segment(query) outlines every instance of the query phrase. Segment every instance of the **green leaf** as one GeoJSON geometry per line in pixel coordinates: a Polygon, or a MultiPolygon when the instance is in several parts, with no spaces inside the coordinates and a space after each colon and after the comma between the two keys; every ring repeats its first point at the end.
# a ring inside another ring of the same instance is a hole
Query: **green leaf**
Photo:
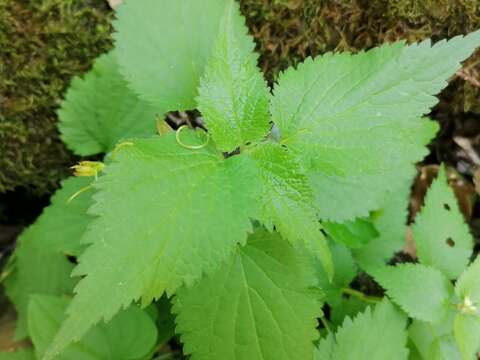
{"type": "Polygon", "coordinates": [[[432,345],[435,341],[436,337],[433,327],[430,323],[425,322],[414,319],[408,329],[409,334],[409,338],[422,357],[422,359],[428,359],[427,355],[431,352],[432,345]]]}
{"type": "Polygon", "coordinates": [[[7,280],[7,295],[14,304],[18,314],[16,337],[20,339],[27,336],[27,319],[26,314],[28,301],[31,294],[40,294],[61,295],[71,293],[77,280],[69,277],[74,265],[67,260],[67,255],[78,255],[84,250],[84,245],[80,244],[80,239],[93,217],[87,214],[87,210],[91,203],[91,193],[87,192],[80,195],[68,204],[67,199],[80,189],[88,185],[93,180],[86,178],[70,178],[62,183],[62,188],[55,193],[51,200],[51,205],[47,207],[35,223],[22,233],[18,240],[18,244],[15,254],[14,272],[7,280]]]}
{"type": "MultiPolygon", "coordinates": [[[[96,204],[90,209],[91,213],[98,215],[85,235],[84,242],[93,244],[84,252],[73,274],[84,277],[75,290],[76,294],[68,311],[69,316],[60,331],[48,355],[57,352],[81,335],[102,318],[108,320],[122,307],[141,297],[143,304],[147,304],[164,293],[171,294],[184,283],[191,284],[204,273],[211,273],[233,253],[237,243],[245,243],[248,232],[252,230],[250,218],[258,218],[257,201],[260,187],[256,167],[252,160],[242,155],[225,158],[210,146],[194,151],[178,145],[174,132],[158,137],[135,141],[132,146],[124,147],[116,156],[117,160],[105,169],[105,174],[95,183],[99,191],[95,196],[96,204]]],[[[195,144],[204,142],[204,138],[193,131],[182,131],[182,143],[195,144]]]]}
{"type": "Polygon", "coordinates": [[[118,141],[125,138],[140,137],[155,134],[155,113],[162,115],[163,111],[157,107],[153,107],[141,100],[127,87],[127,83],[119,72],[114,50],[113,51],[99,57],[94,64],[93,69],[82,78],[78,77],[73,79],[62,105],[58,112],[61,137],[69,149],[78,155],[85,156],[112,151],[118,141]]]}
{"type": "Polygon", "coordinates": [[[269,233],[264,230],[257,230],[249,239],[246,247],[238,247],[234,258],[211,276],[205,277],[191,288],[181,288],[175,299],[174,310],[177,314],[177,332],[181,333],[185,353],[191,354],[192,360],[204,359],[208,360],[301,359],[312,359],[314,347],[312,341],[318,337],[316,318],[321,314],[321,306],[314,291],[310,290],[310,279],[308,261],[302,258],[289,243],[284,240],[276,233],[269,233]]]}
{"type": "Polygon", "coordinates": [[[389,297],[413,318],[429,322],[439,322],[446,316],[449,306],[448,302],[453,292],[452,286],[442,273],[433,268],[418,264],[410,264],[400,264],[394,267],[390,266],[380,268],[372,273],[375,279],[386,290],[389,297]]]}
{"type": "Polygon", "coordinates": [[[434,345],[434,350],[432,355],[429,359],[442,360],[456,360],[456,359],[460,360],[461,358],[458,348],[454,341],[453,336],[449,335],[437,340],[434,345]]]}
{"type": "Polygon", "coordinates": [[[342,223],[338,223],[326,221],[322,223],[323,227],[327,233],[333,240],[350,248],[358,248],[368,244],[368,242],[379,235],[372,223],[370,219],[358,218],[353,221],[346,221],[342,223]]]}
{"type": "Polygon", "coordinates": [[[347,298],[341,298],[340,302],[332,306],[330,316],[331,323],[335,326],[341,325],[347,316],[351,318],[355,316],[360,312],[364,311],[368,304],[367,302],[356,297],[351,296],[347,298]]]}
{"type": "Polygon", "coordinates": [[[280,75],[271,106],[272,119],[281,131],[281,142],[301,156],[309,174],[314,189],[319,216],[325,220],[339,221],[368,215],[369,211],[379,208],[387,190],[404,181],[404,171],[427,154],[425,146],[435,134],[437,127],[434,123],[419,119],[438,101],[433,95],[447,85],[446,81],[460,67],[459,62],[467,58],[480,43],[480,31],[464,37],[456,37],[448,41],[440,41],[432,47],[429,40],[417,44],[406,46],[401,42],[387,45],[354,55],[329,53],[315,59],[308,59],[296,69],[290,69],[280,75]]]}
{"type": "MultiPolygon", "coordinates": [[[[142,98],[167,111],[195,109],[195,99],[199,82],[205,71],[205,66],[211,55],[216,40],[218,36],[220,20],[232,0],[162,0],[138,0],[127,2],[117,9],[117,19],[114,23],[116,44],[121,72],[129,82],[132,88],[142,98]]],[[[234,21],[234,34],[242,34],[246,32],[243,18],[236,11],[234,21]]],[[[253,51],[254,44],[251,38],[245,36],[238,40],[243,53],[253,51]]]]}
{"type": "MultiPolygon", "coordinates": [[[[333,351],[332,360],[383,360],[387,359],[392,360],[406,360],[408,353],[406,346],[407,339],[406,326],[406,317],[392,305],[389,301],[385,299],[381,303],[377,304],[373,310],[369,307],[362,313],[356,316],[353,320],[346,318],[343,324],[338,330],[335,337],[337,343],[333,351]]],[[[316,358],[319,360],[324,358],[316,358]]]]}
{"type": "Polygon", "coordinates": [[[430,187],[426,195],[424,205],[419,214],[416,216],[415,223],[412,228],[414,238],[418,257],[421,263],[434,267],[440,270],[450,279],[455,279],[460,275],[467,265],[473,250],[473,240],[468,227],[459,209],[457,201],[452,189],[448,185],[444,166],[441,166],[437,178],[430,187]]]}
{"type": "Polygon", "coordinates": [[[480,319],[477,314],[477,316],[458,314],[454,321],[454,334],[456,342],[459,348],[462,355],[462,360],[470,360],[477,359],[476,354],[480,349],[480,319]]]}
{"type": "MultiPolygon", "coordinates": [[[[74,360],[97,360],[106,359],[116,360],[139,359],[143,358],[152,350],[157,338],[157,331],[153,322],[147,314],[134,305],[121,312],[106,324],[100,324],[90,330],[80,341],[69,346],[55,359],[74,360]]],[[[36,295],[31,297],[28,310],[29,322],[29,329],[38,359],[41,359],[64,319],[64,312],[69,302],[67,299],[42,295],[36,295]]]]}
{"type": "Polygon", "coordinates": [[[406,180],[397,186],[394,186],[382,202],[381,208],[372,214],[372,222],[379,235],[370,241],[364,246],[358,249],[353,249],[353,254],[355,259],[361,268],[368,272],[373,269],[380,266],[384,266],[387,261],[391,259],[393,255],[404,247],[406,238],[406,227],[411,184],[413,178],[417,170],[412,166],[404,173],[406,180]]]}
{"type": "Polygon", "coordinates": [[[35,358],[33,350],[27,349],[23,349],[13,352],[0,352],[0,360],[35,360],[35,358]]]}
{"type": "Polygon", "coordinates": [[[456,283],[455,288],[455,292],[463,301],[467,298],[472,301],[474,305],[480,308],[480,257],[477,256],[475,260],[461,275],[456,283]]]}
{"type": "Polygon", "coordinates": [[[251,52],[246,52],[240,44],[248,42],[245,33],[246,29],[242,29],[242,33],[236,33],[234,24],[237,5],[232,2],[221,22],[218,38],[211,58],[207,64],[205,74],[200,83],[198,102],[198,107],[202,114],[213,139],[220,150],[229,152],[246,143],[260,140],[266,135],[270,128],[269,109],[269,90],[263,77],[256,65],[257,56],[251,52]]]}
{"type": "Polygon", "coordinates": [[[479,316],[480,312],[480,257],[477,257],[473,263],[464,271],[457,281],[455,287],[455,293],[460,299],[459,309],[460,313],[456,317],[454,323],[454,332],[456,341],[461,351],[464,360],[468,360],[473,359],[473,354],[480,350],[480,320],[479,316]]]}
{"type": "Polygon", "coordinates": [[[355,262],[349,249],[342,245],[330,242],[330,248],[334,267],[333,276],[330,280],[329,274],[324,269],[324,267],[316,267],[316,277],[319,282],[319,286],[325,294],[325,300],[331,307],[338,306],[342,299],[342,289],[348,286],[357,274],[357,268],[355,262]]]}
{"type": "Polygon", "coordinates": [[[317,348],[314,355],[314,360],[331,360],[333,356],[333,352],[335,348],[335,340],[334,335],[330,334],[326,337],[321,339],[317,348]]]}
{"type": "Polygon", "coordinates": [[[430,323],[414,319],[409,327],[409,338],[422,357],[422,359],[441,360],[460,360],[461,358],[460,353],[453,337],[453,322],[456,312],[452,307],[448,313],[446,318],[440,322],[435,324],[430,323]]]}
{"type": "Polygon", "coordinates": [[[261,200],[262,206],[260,220],[271,230],[275,227],[284,237],[296,246],[304,244],[309,251],[320,259],[330,278],[333,273],[333,267],[331,255],[326,240],[320,231],[321,227],[316,215],[312,200],[312,193],[307,180],[295,158],[284,148],[275,142],[265,142],[255,147],[251,153],[252,158],[255,159],[260,170],[261,178],[263,183],[261,200]]]}

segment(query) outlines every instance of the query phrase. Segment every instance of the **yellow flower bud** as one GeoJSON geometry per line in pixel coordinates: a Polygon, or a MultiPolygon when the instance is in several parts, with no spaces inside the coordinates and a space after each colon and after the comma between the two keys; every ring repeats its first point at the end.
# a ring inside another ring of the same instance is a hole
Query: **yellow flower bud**
{"type": "Polygon", "coordinates": [[[105,165],[105,164],[101,162],[95,161],[82,161],[70,168],[74,170],[74,175],[77,176],[93,176],[97,177],[98,173],[104,169],[105,165]]]}

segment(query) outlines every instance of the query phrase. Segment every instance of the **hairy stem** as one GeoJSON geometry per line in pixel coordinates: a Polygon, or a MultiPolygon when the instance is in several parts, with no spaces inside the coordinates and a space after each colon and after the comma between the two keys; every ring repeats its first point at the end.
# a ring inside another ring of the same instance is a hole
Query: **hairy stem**
{"type": "Polygon", "coordinates": [[[353,296],[363,301],[370,303],[374,303],[374,304],[379,302],[383,299],[381,297],[371,296],[365,294],[357,290],[350,288],[342,288],[342,292],[351,296],[353,296]]]}

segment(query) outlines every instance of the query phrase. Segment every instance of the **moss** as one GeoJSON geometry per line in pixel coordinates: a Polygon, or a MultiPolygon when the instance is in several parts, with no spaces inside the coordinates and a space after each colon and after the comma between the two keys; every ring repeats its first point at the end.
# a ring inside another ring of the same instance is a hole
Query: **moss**
{"type": "Polygon", "coordinates": [[[22,1],[0,0],[0,50],[2,54],[0,65],[0,193],[21,187],[38,194],[48,193],[58,186],[59,180],[65,176],[73,158],[60,141],[56,127],[56,110],[63,94],[72,76],[83,73],[89,69],[94,58],[111,47],[110,32],[111,13],[104,0],[38,0],[22,1]]]}
{"type": "Polygon", "coordinates": [[[476,0],[240,0],[243,12],[247,18],[247,22],[258,44],[258,50],[262,53],[261,66],[268,73],[269,79],[274,79],[279,71],[309,56],[313,56],[329,51],[356,51],[373,47],[387,41],[403,39],[413,42],[429,37],[437,39],[470,32],[480,27],[480,3],[476,0]]]}

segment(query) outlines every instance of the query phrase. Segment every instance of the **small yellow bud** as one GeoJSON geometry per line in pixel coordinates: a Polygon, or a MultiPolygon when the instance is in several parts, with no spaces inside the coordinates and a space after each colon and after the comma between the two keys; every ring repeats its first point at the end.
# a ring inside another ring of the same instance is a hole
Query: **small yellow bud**
{"type": "Polygon", "coordinates": [[[173,131],[173,130],[165,120],[158,117],[156,119],[156,125],[159,136],[167,133],[173,131]]]}
{"type": "Polygon", "coordinates": [[[104,169],[105,165],[105,164],[101,162],[95,161],[82,161],[70,168],[74,170],[74,175],[77,176],[93,176],[97,177],[98,173],[104,169]]]}

